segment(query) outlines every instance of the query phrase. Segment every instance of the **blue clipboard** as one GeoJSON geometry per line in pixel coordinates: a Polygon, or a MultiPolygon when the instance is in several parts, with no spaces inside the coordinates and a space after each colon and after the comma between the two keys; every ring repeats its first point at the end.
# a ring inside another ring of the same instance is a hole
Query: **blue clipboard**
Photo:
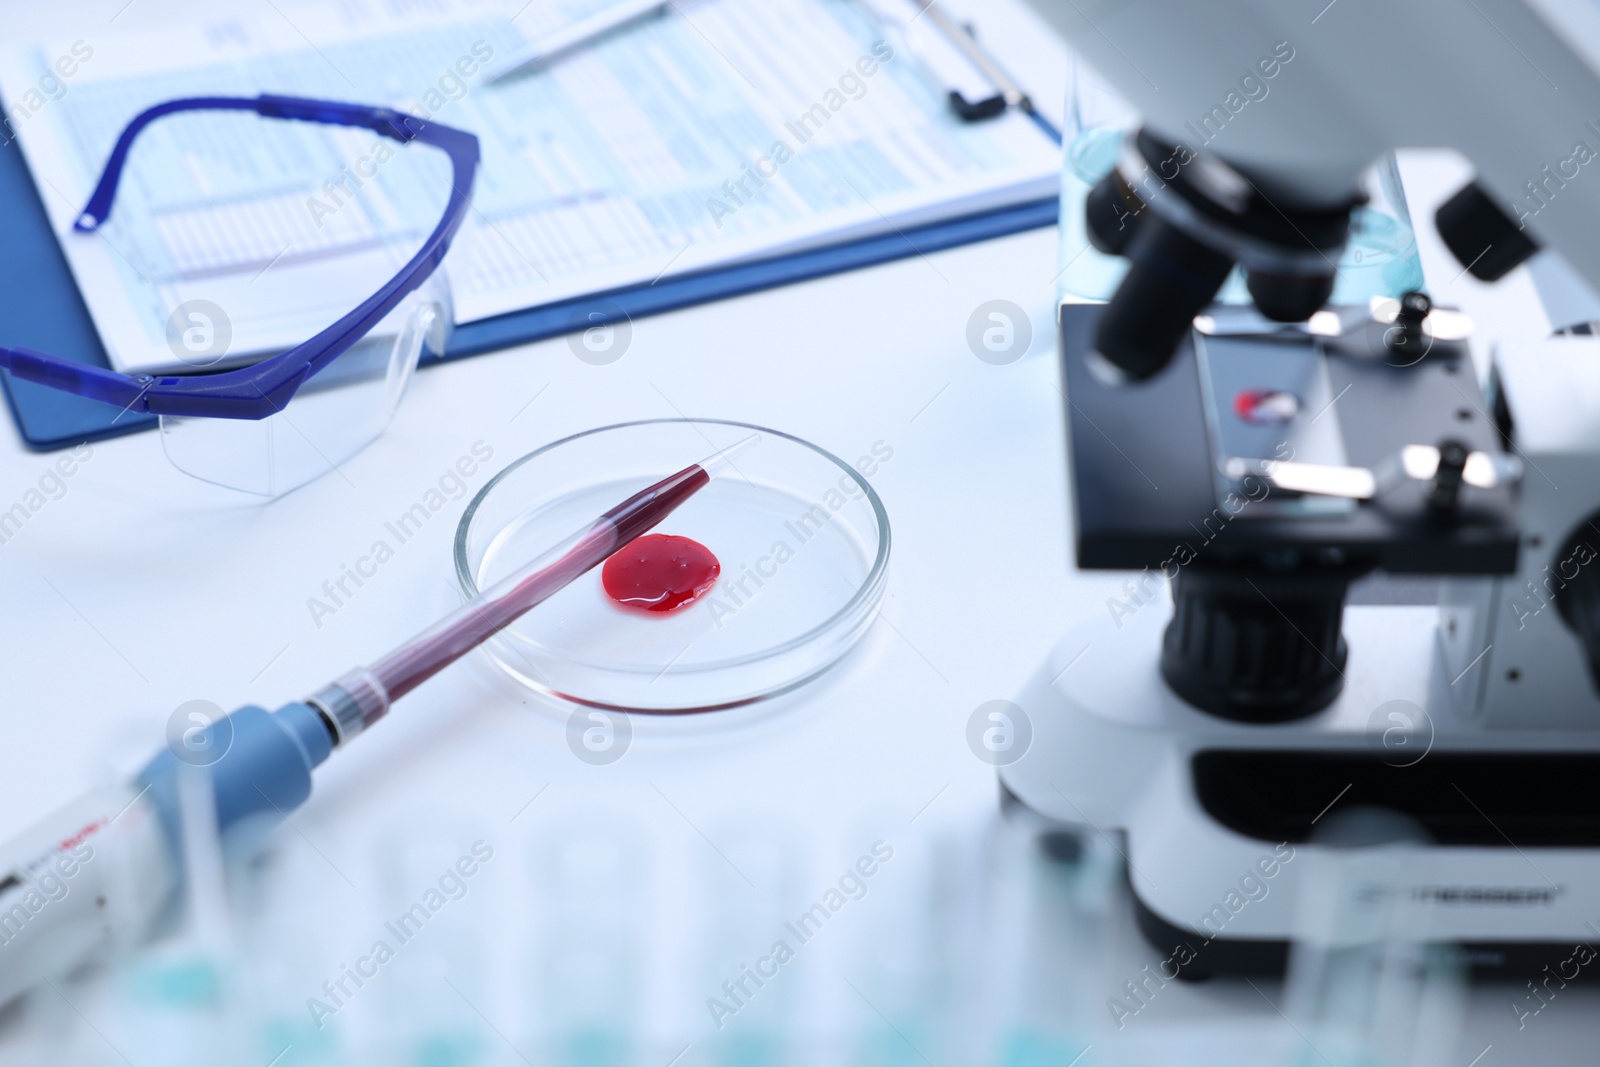
{"type": "MultiPolygon", "coordinates": [[[[653,284],[595,293],[458,326],[445,354],[424,353],[423,366],[568,333],[584,327],[635,318],[1052,225],[1058,220],[1058,199],[1052,198],[808,251],[669,277],[653,284]]],[[[15,138],[0,148],[0,344],[32,348],[91,365],[109,367],[108,359],[63,253],[51,229],[37,189],[15,138]]],[[[0,383],[22,440],[31,450],[44,451],[150,429],[157,423],[153,415],[121,413],[113,406],[16,379],[0,369],[0,383]]],[[[1060,134],[1037,118],[1044,133],[1059,142],[1060,134]]]]}

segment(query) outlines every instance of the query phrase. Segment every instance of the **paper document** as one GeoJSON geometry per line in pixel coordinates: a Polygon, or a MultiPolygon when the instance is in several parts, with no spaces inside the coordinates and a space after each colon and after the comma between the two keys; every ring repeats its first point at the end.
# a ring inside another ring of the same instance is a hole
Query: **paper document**
{"type": "Polygon", "coordinates": [[[146,106],[181,96],[279,93],[393,106],[471,131],[482,140],[483,160],[470,212],[445,264],[459,323],[585,294],[646,283],[669,275],[877,234],[1054,194],[1060,151],[1023,115],[963,125],[948,108],[945,85],[858,0],[700,0],[627,29],[536,73],[489,86],[482,75],[494,58],[602,7],[593,0],[440,0],[424,5],[351,0],[318,9],[266,4],[259,15],[150,35],[49,42],[0,52],[0,81],[11,135],[19,137],[52,223],[115,368],[125,371],[193,369],[179,344],[181,304],[203,299],[224,310],[232,334],[228,362],[290,348],[352,308],[390,277],[440,219],[451,173],[443,154],[419,145],[401,146],[368,132],[221,112],[178,115],[152,124],[135,143],[108,225],[88,236],[70,230],[125,122],[146,106]]]}

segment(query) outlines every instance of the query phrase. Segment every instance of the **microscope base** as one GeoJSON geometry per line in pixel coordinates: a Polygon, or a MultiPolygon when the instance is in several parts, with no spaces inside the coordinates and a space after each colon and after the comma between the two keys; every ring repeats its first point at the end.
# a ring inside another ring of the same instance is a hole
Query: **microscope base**
{"type": "Polygon", "coordinates": [[[1191,708],[1167,689],[1158,672],[1159,640],[1171,609],[1148,601],[1131,615],[1106,616],[1067,635],[1016,700],[1032,731],[1026,752],[999,772],[1004,790],[1049,820],[1089,827],[1093,834],[1125,833],[1128,876],[1144,933],[1170,961],[1165,971],[1196,979],[1217,973],[1281,971],[1296,929],[1295,902],[1321,847],[1312,840],[1328,814],[1364,805],[1398,810],[1422,825],[1436,844],[1423,848],[1413,883],[1400,887],[1424,914],[1429,939],[1463,944],[1474,969],[1534,977],[1598,935],[1591,923],[1600,915],[1600,729],[1488,729],[1457,714],[1436,646],[1437,608],[1350,606],[1344,622],[1350,653],[1343,693],[1328,709],[1293,724],[1261,726],[1225,721],[1191,708]]]}

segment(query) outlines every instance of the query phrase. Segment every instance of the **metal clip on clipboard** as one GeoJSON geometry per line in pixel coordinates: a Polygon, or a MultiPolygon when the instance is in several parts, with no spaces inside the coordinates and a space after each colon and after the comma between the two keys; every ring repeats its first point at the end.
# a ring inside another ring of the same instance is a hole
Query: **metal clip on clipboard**
{"type": "Polygon", "coordinates": [[[921,11],[962,54],[996,88],[994,95],[975,101],[970,100],[957,88],[949,89],[949,99],[953,110],[963,121],[972,122],[987,120],[1001,115],[1011,106],[1030,116],[1036,111],[1033,102],[989,51],[980,44],[969,27],[959,24],[942,11],[930,0],[921,11]]]}

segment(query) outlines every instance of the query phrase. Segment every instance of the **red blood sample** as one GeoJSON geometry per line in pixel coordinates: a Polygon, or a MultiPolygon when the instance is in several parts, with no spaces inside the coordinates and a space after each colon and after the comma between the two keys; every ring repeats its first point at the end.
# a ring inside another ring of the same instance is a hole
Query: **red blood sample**
{"type": "Polygon", "coordinates": [[[1234,398],[1234,413],[1240,420],[1253,425],[1279,425],[1289,423],[1300,411],[1300,401],[1294,394],[1280,390],[1260,389],[1246,389],[1238,392],[1234,398]]]}
{"type": "Polygon", "coordinates": [[[652,533],[635,539],[608,558],[602,568],[601,577],[604,590],[615,602],[628,607],[664,613],[680,608],[696,600],[713,585],[720,573],[720,563],[712,552],[702,544],[685,537],[652,533]]]}

